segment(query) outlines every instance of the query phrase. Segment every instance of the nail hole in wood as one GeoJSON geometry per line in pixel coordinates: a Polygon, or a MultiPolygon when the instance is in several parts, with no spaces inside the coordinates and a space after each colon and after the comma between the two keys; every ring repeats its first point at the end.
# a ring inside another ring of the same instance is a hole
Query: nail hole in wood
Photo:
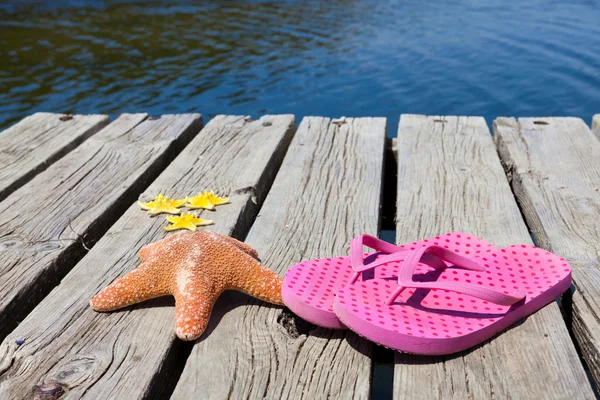
{"type": "Polygon", "coordinates": [[[549,123],[545,121],[537,120],[533,122],[536,125],[549,125],[549,123]]]}
{"type": "Polygon", "coordinates": [[[42,385],[35,386],[33,392],[33,400],[56,400],[60,398],[65,392],[65,387],[60,383],[55,382],[51,383],[46,383],[42,385]]]}
{"type": "Polygon", "coordinates": [[[290,336],[295,339],[302,335],[307,335],[311,329],[315,329],[315,326],[309,322],[302,319],[294,314],[288,309],[284,308],[281,313],[277,318],[277,322],[285,328],[290,336]]]}

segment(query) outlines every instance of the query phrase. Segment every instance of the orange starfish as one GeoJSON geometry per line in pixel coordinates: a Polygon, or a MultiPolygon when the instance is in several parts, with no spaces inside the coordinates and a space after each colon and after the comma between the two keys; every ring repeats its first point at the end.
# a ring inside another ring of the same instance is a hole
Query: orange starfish
{"type": "Polygon", "coordinates": [[[257,252],[247,245],[230,237],[212,232],[205,231],[179,233],[144,247],[140,252],[142,263],[139,267],[114,282],[91,299],[90,304],[95,311],[110,311],[160,296],[174,295],[176,303],[176,335],[183,340],[195,340],[201,335],[207,326],[214,303],[222,292],[229,289],[238,290],[257,298],[274,304],[283,305],[281,294],[282,279],[278,274],[262,265],[258,260],[257,252]]]}

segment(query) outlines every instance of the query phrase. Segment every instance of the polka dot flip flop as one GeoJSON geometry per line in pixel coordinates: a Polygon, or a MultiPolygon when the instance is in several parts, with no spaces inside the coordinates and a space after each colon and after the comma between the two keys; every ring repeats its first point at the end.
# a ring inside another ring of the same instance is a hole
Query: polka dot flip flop
{"type": "MultiPolygon", "coordinates": [[[[400,246],[396,246],[369,235],[362,235],[353,239],[350,246],[350,256],[309,260],[295,265],[288,270],[282,286],[282,296],[285,304],[293,312],[306,320],[323,327],[335,329],[347,329],[333,311],[334,296],[343,286],[373,279],[390,279],[398,277],[400,267],[402,262],[411,251],[434,244],[461,254],[470,255],[481,255],[497,250],[492,244],[468,234],[458,232],[440,236],[433,238],[400,246]],[[372,253],[363,253],[363,246],[369,247],[377,251],[372,253]]],[[[431,263],[441,263],[436,257],[424,254],[425,258],[431,263]]]]}
{"type": "Polygon", "coordinates": [[[381,345],[407,353],[431,355],[449,354],[461,351],[481,343],[552,301],[567,290],[571,283],[571,267],[563,258],[533,246],[517,245],[468,258],[449,249],[431,243],[408,254],[400,267],[400,275],[396,278],[377,278],[348,285],[338,291],[333,308],[336,314],[343,323],[358,334],[381,345]],[[447,262],[451,266],[442,266],[423,257],[426,253],[447,262]]]}

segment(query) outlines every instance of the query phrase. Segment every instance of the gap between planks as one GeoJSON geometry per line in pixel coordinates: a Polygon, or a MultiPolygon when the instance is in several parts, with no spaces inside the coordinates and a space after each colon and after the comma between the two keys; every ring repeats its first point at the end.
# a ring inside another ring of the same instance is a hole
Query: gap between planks
{"type": "MultiPolygon", "coordinates": [[[[386,134],[386,121],[382,118],[363,118],[349,119],[339,127],[326,118],[308,117],[303,119],[279,173],[255,223],[245,241],[257,250],[266,264],[283,275],[290,266],[303,260],[348,254],[350,240],[356,235],[364,232],[376,235],[379,229],[384,146],[386,134]]],[[[172,399],[187,399],[199,393],[206,399],[238,398],[297,399],[345,398],[366,399],[370,396],[372,344],[347,331],[334,331],[316,327],[279,308],[263,307],[260,302],[233,293],[219,304],[209,327],[210,333],[194,346],[172,399]]]]}
{"type": "MultiPolygon", "coordinates": [[[[573,333],[596,384],[600,383],[600,268],[600,143],[580,118],[499,118],[494,123],[495,140],[514,192],[537,244],[566,258],[573,267],[574,292],[572,296],[571,320],[573,333]]],[[[597,114],[593,127],[597,131],[600,118],[597,114]]]]}
{"type": "MultiPolygon", "coordinates": [[[[590,279],[590,284],[591,284],[596,281],[593,280],[593,275],[590,279]]],[[[594,127],[595,128],[599,127],[598,126],[597,123],[594,127]]],[[[594,119],[596,122],[596,118],[599,116],[595,116],[595,119],[594,119]]],[[[599,286],[595,286],[596,289],[599,286]]],[[[594,351],[597,351],[597,347],[596,350],[594,351]]],[[[537,237],[536,240],[538,240],[537,237]]],[[[496,338],[495,340],[497,340],[496,338]]],[[[0,353],[1,355],[1,351],[0,353]]],[[[529,223],[529,220],[528,221],[529,223]]],[[[509,332],[510,334],[510,331],[509,332]]]]}
{"type": "Polygon", "coordinates": [[[29,116],[0,133],[0,201],[26,183],[53,163],[68,153],[109,123],[109,118],[105,115],[79,115],[67,116],[63,114],[44,113],[40,112],[29,116]]]}
{"type": "Polygon", "coordinates": [[[599,139],[600,141],[600,114],[597,114],[593,116],[592,123],[592,130],[597,139],[599,139]]]}
{"type": "MultiPolygon", "coordinates": [[[[192,344],[180,341],[174,334],[174,309],[169,299],[158,299],[111,313],[96,313],[89,306],[89,299],[101,289],[139,264],[138,252],[145,245],[166,237],[164,216],[151,218],[134,203],[97,244],[0,346],[0,393],[12,398],[26,397],[34,384],[57,382],[68,388],[67,397],[96,399],[121,398],[166,398],[172,391],[192,344]],[[22,346],[15,346],[15,339],[26,339],[22,346]]],[[[230,195],[231,204],[220,206],[216,212],[202,212],[201,216],[216,221],[211,229],[228,235],[233,232],[246,233],[268,191],[295,130],[294,117],[290,115],[273,116],[269,128],[257,121],[248,123],[241,116],[216,116],[140,197],[149,198],[161,192],[172,197],[181,197],[206,190],[230,195]]]]}
{"type": "Polygon", "coordinates": [[[0,274],[3,278],[0,284],[0,340],[4,337],[62,278],[85,253],[85,248],[99,238],[146,186],[198,132],[202,124],[201,115],[164,116],[157,120],[146,120],[146,114],[125,114],[44,171],[1,202],[0,227],[0,274]]]}
{"type": "MultiPolygon", "coordinates": [[[[454,231],[468,232],[489,241],[500,248],[515,243],[531,244],[528,231],[504,174],[491,136],[483,117],[441,117],[414,115],[403,115],[400,121],[397,144],[398,162],[397,244],[410,242],[454,231]]],[[[411,398],[421,399],[440,398],[530,398],[534,396],[547,399],[582,398],[593,399],[594,395],[556,303],[552,303],[489,341],[462,353],[441,357],[427,357],[396,353],[394,399],[411,398]]]]}

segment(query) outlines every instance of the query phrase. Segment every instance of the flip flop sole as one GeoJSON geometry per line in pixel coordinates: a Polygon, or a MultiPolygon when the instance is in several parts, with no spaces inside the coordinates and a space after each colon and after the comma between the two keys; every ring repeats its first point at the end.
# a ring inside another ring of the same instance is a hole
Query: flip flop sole
{"type": "Polygon", "coordinates": [[[375,279],[346,286],[338,292],[333,308],[339,319],[348,327],[363,337],[389,348],[408,353],[427,355],[441,355],[455,353],[472,347],[488,339],[551,302],[568,289],[571,283],[571,267],[563,258],[533,246],[517,245],[474,258],[487,268],[485,272],[476,272],[453,268],[437,271],[426,265],[420,263],[412,279],[425,282],[429,281],[444,280],[474,284],[508,292],[519,289],[527,293],[524,302],[512,306],[501,306],[464,294],[436,289],[405,289],[392,305],[386,305],[385,301],[398,286],[394,279],[375,279]]]}

